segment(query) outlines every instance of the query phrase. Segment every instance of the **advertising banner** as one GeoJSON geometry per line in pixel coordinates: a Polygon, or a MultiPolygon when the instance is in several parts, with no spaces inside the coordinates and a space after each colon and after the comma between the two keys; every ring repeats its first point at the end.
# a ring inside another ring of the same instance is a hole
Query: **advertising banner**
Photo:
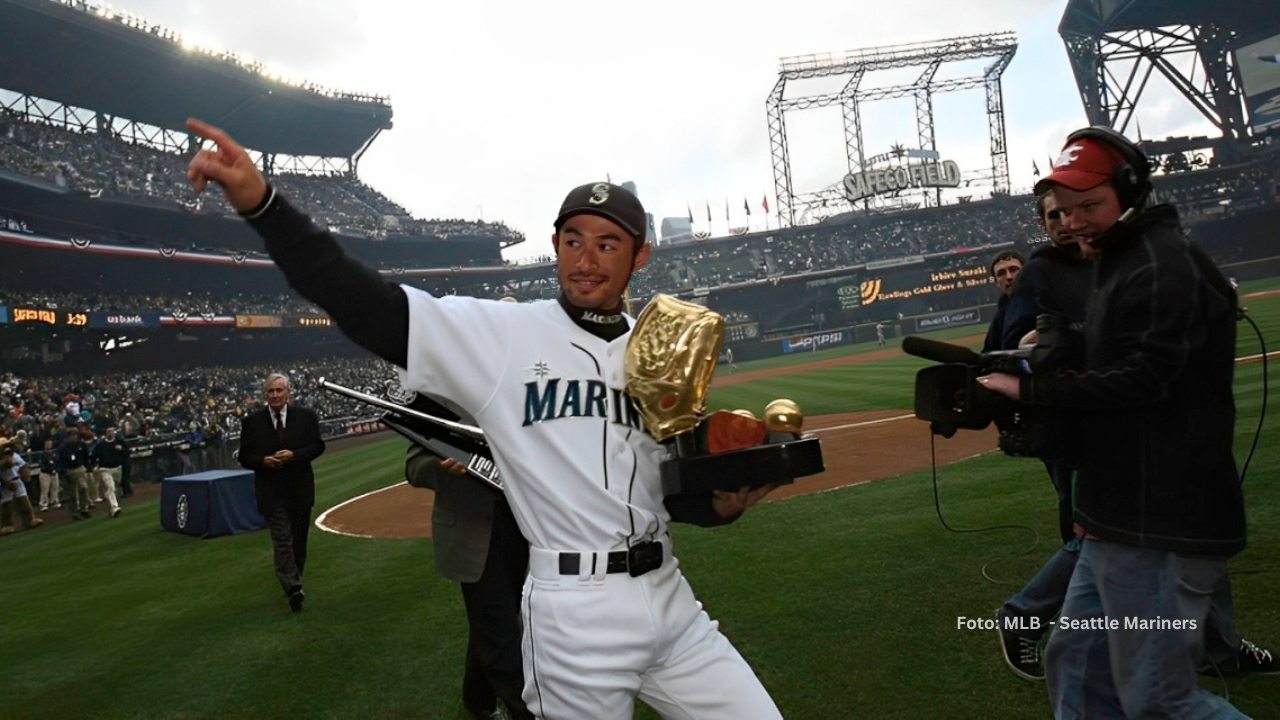
{"type": "Polygon", "coordinates": [[[222,316],[211,313],[188,313],[175,311],[168,315],[161,315],[158,322],[163,326],[171,326],[175,325],[196,327],[203,326],[234,326],[236,318],[232,316],[222,316]]]}
{"type": "Polygon", "coordinates": [[[276,315],[263,315],[259,314],[245,315],[239,314],[235,316],[235,327],[240,328],[279,328],[284,326],[284,320],[282,316],[276,315]]]}
{"type": "Polygon", "coordinates": [[[949,327],[976,324],[981,322],[980,314],[977,308],[957,311],[937,313],[917,317],[915,321],[917,333],[949,327]]]}
{"type": "Polygon", "coordinates": [[[783,353],[808,352],[846,344],[851,341],[851,334],[847,331],[841,330],[793,337],[783,340],[782,345],[783,353]]]}
{"type": "Polygon", "coordinates": [[[157,327],[160,323],[160,312],[121,313],[98,311],[89,314],[89,327],[103,329],[128,328],[157,327]]]}

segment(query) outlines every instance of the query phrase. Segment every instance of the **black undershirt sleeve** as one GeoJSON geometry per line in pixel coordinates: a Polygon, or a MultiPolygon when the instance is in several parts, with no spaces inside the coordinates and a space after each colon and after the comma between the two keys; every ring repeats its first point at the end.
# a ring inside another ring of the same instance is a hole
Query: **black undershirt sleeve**
{"type": "Polygon", "coordinates": [[[732,523],[740,517],[742,513],[726,518],[721,516],[714,509],[711,495],[669,495],[664,498],[664,505],[668,511],[672,520],[676,522],[688,523],[705,527],[712,527],[732,523]]]}
{"type": "Polygon", "coordinates": [[[243,215],[264,240],[266,250],[294,289],[326,311],[345,335],[365,349],[402,368],[407,365],[409,314],[408,299],[399,285],[385,281],[377,271],[348,256],[328,231],[316,227],[314,223],[272,190],[261,207],[243,215]]]}

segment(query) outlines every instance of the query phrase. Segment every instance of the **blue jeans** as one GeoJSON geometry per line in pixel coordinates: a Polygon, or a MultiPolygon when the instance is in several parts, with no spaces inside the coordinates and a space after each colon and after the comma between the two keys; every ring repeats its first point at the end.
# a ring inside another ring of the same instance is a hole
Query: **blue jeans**
{"type": "MultiPolygon", "coordinates": [[[[1050,623],[1062,608],[1081,547],[1082,538],[1074,538],[1053,555],[1021,590],[1000,608],[1000,617],[1014,619],[1013,625],[1024,629],[1012,631],[1016,634],[1037,640],[1053,627],[1050,623]],[[1037,618],[1038,622],[1030,622],[1029,618],[1037,618]]],[[[1197,667],[1202,674],[1231,673],[1238,670],[1241,639],[1235,628],[1233,598],[1228,577],[1225,573],[1215,585],[1208,615],[1204,625],[1203,642],[1197,653],[1197,667]]]]}
{"type": "Polygon", "coordinates": [[[1020,635],[1033,639],[1038,639],[1051,628],[1050,622],[1057,616],[1063,605],[1071,579],[1076,567],[1082,539],[1075,536],[1055,553],[1020,591],[1000,608],[1000,617],[1022,619],[1020,626],[1027,629],[1015,632],[1020,635]],[[1033,624],[1024,622],[1029,618],[1037,618],[1038,622],[1033,624]]]}
{"type": "Polygon", "coordinates": [[[1176,718],[1180,720],[1247,717],[1225,700],[1198,687],[1196,665],[1214,591],[1226,580],[1226,560],[1201,558],[1095,540],[1084,540],[1057,627],[1050,640],[1046,657],[1046,670],[1051,707],[1057,720],[1112,718],[1176,718]],[[1183,628],[1132,629],[1124,626],[1128,619],[1182,622],[1183,628]],[[1093,627],[1093,623],[1113,623],[1104,629],[1093,627]]]}

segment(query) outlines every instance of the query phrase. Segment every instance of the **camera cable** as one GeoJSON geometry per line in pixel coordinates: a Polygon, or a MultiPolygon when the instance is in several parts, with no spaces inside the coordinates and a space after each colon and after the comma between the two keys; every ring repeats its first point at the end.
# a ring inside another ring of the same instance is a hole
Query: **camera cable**
{"type": "Polygon", "coordinates": [[[1240,482],[1243,484],[1249,465],[1253,457],[1259,442],[1265,418],[1268,400],[1268,355],[1263,335],[1257,323],[1249,316],[1246,308],[1240,307],[1237,311],[1237,318],[1248,322],[1253,329],[1258,339],[1261,352],[1260,355],[1262,367],[1262,390],[1258,421],[1253,440],[1240,472],[1240,482]]]}
{"type": "MultiPolygon", "coordinates": [[[[1015,524],[1002,524],[969,528],[959,528],[952,525],[947,521],[941,509],[936,453],[936,434],[931,432],[930,439],[931,469],[935,511],[940,522],[945,529],[954,533],[980,533],[1001,530],[1024,530],[1030,533],[1032,537],[1031,543],[1017,555],[1026,555],[1034,551],[1040,545],[1040,534],[1036,529],[1027,525],[1015,524]]],[[[981,574],[988,582],[998,585],[1020,585],[1021,582],[996,579],[990,572],[990,567],[1003,558],[992,558],[982,565],[981,574]]]]}

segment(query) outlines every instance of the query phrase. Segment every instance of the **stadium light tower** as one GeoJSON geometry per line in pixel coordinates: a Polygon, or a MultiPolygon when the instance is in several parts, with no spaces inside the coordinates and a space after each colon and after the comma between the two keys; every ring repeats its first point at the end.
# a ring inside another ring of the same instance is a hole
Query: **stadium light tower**
{"type": "MultiPolygon", "coordinates": [[[[994,193],[1005,194],[1010,191],[1001,82],[1002,75],[1017,49],[1016,36],[1011,32],[996,33],[842,52],[787,57],[780,60],[779,76],[766,102],[779,222],[784,226],[794,226],[799,209],[820,207],[830,210],[833,201],[851,209],[852,203],[842,194],[833,199],[830,189],[806,195],[795,194],[785,120],[787,110],[806,110],[840,104],[844,118],[844,147],[850,176],[870,168],[864,148],[860,103],[911,96],[915,99],[918,150],[937,158],[933,105],[933,94],[985,87],[994,193]],[[908,84],[870,89],[860,87],[867,72],[921,67],[917,81],[908,84]],[[822,77],[846,77],[841,90],[821,94],[786,97],[787,82],[822,77]],[[936,73],[945,63],[987,59],[993,59],[979,75],[939,80],[936,73]]],[[[940,202],[942,190],[938,188],[935,202],[940,202]]]]}

